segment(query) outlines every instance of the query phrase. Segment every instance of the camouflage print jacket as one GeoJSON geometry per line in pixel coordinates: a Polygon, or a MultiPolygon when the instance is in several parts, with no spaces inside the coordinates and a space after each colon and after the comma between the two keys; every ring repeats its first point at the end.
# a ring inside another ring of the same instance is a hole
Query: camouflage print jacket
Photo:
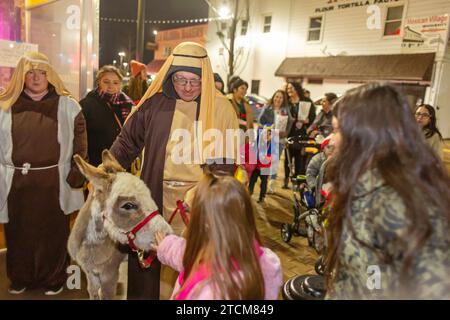
{"type": "Polygon", "coordinates": [[[410,268],[411,279],[409,288],[401,288],[399,280],[403,264],[403,255],[407,247],[404,236],[407,231],[407,223],[405,219],[405,206],[397,193],[390,187],[385,185],[376,171],[367,171],[359,180],[355,186],[350,216],[344,219],[344,223],[340,249],[338,255],[338,262],[340,266],[336,272],[331,291],[327,298],[334,299],[450,299],[450,234],[449,225],[445,218],[436,210],[429,209],[425,214],[429,214],[432,227],[432,233],[423,246],[415,255],[410,268]],[[355,234],[357,238],[377,249],[371,249],[356,241],[355,234]],[[354,235],[350,228],[349,219],[353,225],[354,235]],[[386,263],[384,257],[388,257],[391,262],[386,263]]]}

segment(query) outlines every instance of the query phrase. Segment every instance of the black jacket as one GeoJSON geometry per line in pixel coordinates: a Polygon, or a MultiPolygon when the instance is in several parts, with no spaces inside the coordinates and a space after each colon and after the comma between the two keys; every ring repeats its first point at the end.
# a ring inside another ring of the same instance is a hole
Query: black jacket
{"type": "Polygon", "coordinates": [[[309,124],[304,125],[299,129],[297,128],[295,122],[296,124],[298,113],[299,103],[289,103],[291,115],[293,116],[294,120],[294,122],[292,126],[290,131],[289,136],[290,137],[301,135],[307,135],[306,131],[309,126],[314,122],[316,115],[316,107],[311,99],[307,98],[303,98],[305,99],[300,99],[301,102],[310,102],[311,104],[308,115],[309,124]]]}
{"type": "Polygon", "coordinates": [[[91,91],[85,98],[80,101],[80,104],[86,121],[88,140],[88,155],[90,164],[97,166],[102,163],[101,156],[102,151],[111,147],[117,136],[120,132],[121,128],[114,117],[114,113],[110,107],[96,95],[95,91],[91,91]]]}

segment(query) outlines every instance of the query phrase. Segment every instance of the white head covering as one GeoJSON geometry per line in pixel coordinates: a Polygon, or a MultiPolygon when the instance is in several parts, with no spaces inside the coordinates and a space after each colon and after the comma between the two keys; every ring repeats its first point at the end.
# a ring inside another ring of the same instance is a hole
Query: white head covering
{"type": "Polygon", "coordinates": [[[46,71],[48,82],[54,86],[57,94],[61,96],[71,96],[70,92],[65,87],[62,81],[54,70],[50,65],[48,59],[44,54],[36,52],[28,52],[23,55],[19,61],[17,66],[6,90],[0,92],[0,108],[7,111],[16,102],[24,88],[25,76],[28,71],[35,69],[46,71]]]}

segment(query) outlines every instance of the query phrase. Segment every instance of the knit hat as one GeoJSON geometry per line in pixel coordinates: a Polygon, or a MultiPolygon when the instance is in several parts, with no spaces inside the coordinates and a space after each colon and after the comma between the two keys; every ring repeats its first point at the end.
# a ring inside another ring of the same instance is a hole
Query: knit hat
{"type": "Polygon", "coordinates": [[[130,63],[132,76],[136,77],[142,70],[146,69],[146,65],[135,60],[131,60],[130,63]]]}
{"type": "Polygon", "coordinates": [[[325,148],[331,141],[331,137],[332,139],[333,134],[330,134],[329,136],[325,138],[321,144],[321,149],[323,152],[325,148]]]}

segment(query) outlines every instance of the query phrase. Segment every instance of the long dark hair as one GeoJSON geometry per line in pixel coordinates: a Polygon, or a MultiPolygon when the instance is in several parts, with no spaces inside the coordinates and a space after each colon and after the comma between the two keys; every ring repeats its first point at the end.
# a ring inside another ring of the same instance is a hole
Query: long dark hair
{"type": "Polygon", "coordinates": [[[299,82],[291,81],[287,83],[291,85],[293,85],[292,86],[296,92],[300,99],[300,101],[310,100],[304,95],[304,90],[302,86],[299,82]]]}
{"type": "Polygon", "coordinates": [[[263,275],[259,263],[259,257],[255,249],[255,241],[262,242],[256,227],[255,211],[248,193],[244,186],[233,177],[222,174],[214,174],[207,171],[199,183],[194,197],[186,239],[186,249],[184,254],[183,263],[185,274],[184,278],[188,279],[201,264],[212,267],[211,282],[217,293],[219,299],[264,299],[265,291],[263,275]],[[236,263],[240,272],[237,274],[236,263]]]}
{"type": "MultiPolygon", "coordinates": [[[[406,289],[409,282],[411,265],[416,255],[432,233],[429,211],[432,207],[440,216],[450,222],[450,178],[441,160],[428,149],[421,132],[411,112],[406,98],[393,86],[386,84],[368,84],[349,91],[337,101],[334,110],[337,116],[339,131],[341,138],[330,169],[333,186],[333,210],[329,217],[328,236],[327,271],[328,288],[332,290],[333,277],[338,273],[339,267],[338,257],[343,246],[342,233],[344,223],[348,226],[354,238],[359,244],[372,250],[376,254],[381,254],[374,246],[359,239],[356,235],[350,219],[351,209],[355,184],[366,170],[375,169],[383,181],[384,185],[390,187],[401,199],[405,207],[404,214],[408,230],[401,240],[405,247],[403,254],[403,264],[400,272],[400,285],[406,289]]],[[[385,264],[391,264],[392,258],[384,251],[381,257],[385,264]]]]}
{"type": "Polygon", "coordinates": [[[247,88],[249,87],[247,82],[244,80],[240,78],[238,79],[236,79],[231,85],[231,92],[234,93],[234,91],[238,89],[239,87],[243,85],[247,87],[247,88]]]}
{"type": "Polygon", "coordinates": [[[432,137],[434,134],[438,134],[442,140],[442,136],[436,125],[437,120],[436,117],[436,113],[434,107],[428,104],[422,104],[416,108],[415,113],[418,109],[422,107],[426,108],[428,112],[430,115],[430,120],[429,124],[428,124],[422,128],[425,133],[425,137],[428,138],[432,137]]]}

